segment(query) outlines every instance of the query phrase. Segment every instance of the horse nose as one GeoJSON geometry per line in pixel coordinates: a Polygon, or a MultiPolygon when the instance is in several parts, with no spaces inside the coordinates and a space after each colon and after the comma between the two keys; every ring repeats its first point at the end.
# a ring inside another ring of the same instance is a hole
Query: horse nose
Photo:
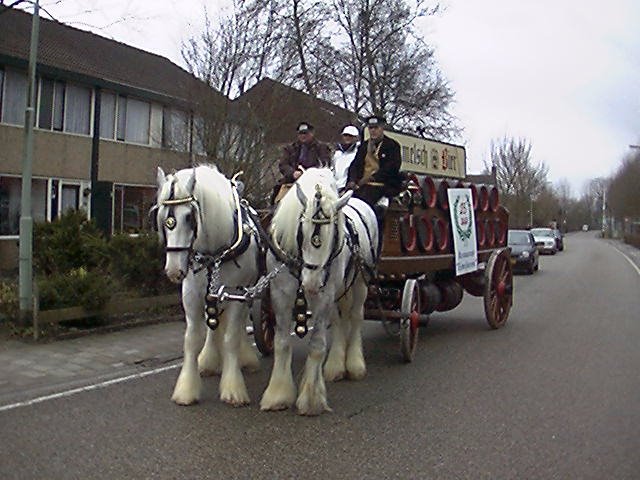
{"type": "Polygon", "coordinates": [[[176,272],[177,271],[166,271],[167,276],[171,282],[175,283],[179,283],[186,277],[186,273],[181,269],[176,272]]]}

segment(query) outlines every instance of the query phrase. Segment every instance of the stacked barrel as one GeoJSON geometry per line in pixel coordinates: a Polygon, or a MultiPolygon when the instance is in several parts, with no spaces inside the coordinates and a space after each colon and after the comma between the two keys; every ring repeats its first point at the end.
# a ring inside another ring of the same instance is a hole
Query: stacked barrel
{"type": "Polygon", "coordinates": [[[508,225],[508,212],[500,203],[499,192],[495,186],[469,182],[447,178],[439,178],[411,173],[408,176],[408,188],[391,205],[386,216],[382,256],[440,255],[453,253],[453,243],[447,189],[452,188],[470,188],[475,217],[477,247],[480,251],[506,246],[508,225]]]}

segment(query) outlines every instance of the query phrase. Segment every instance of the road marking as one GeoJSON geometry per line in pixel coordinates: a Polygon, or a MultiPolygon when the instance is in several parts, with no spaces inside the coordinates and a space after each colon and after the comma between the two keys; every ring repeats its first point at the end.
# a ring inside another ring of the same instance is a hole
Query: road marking
{"type": "Polygon", "coordinates": [[[138,373],[94,384],[44,396],[16,403],[0,406],[0,412],[6,411],[18,408],[32,405],[55,399],[67,397],[84,392],[105,388],[109,386],[132,380],[139,379],[152,375],[178,368],[182,365],[182,361],[178,363],[138,373]]]}
{"type": "Polygon", "coordinates": [[[638,275],[640,275],[640,269],[628,255],[621,250],[616,246],[614,244],[614,248],[628,261],[635,270],[638,275]]]}

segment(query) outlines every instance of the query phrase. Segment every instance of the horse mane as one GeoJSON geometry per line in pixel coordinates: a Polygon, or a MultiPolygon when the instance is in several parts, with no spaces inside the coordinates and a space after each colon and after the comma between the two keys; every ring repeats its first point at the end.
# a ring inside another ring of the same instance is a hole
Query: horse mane
{"type": "Polygon", "coordinates": [[[188,197],[191,193],[186,191],[185,186],[195,168],[196,176],[196,180],[192,194],[200,203],[204,202],[211,203],[211,201],[231,204],[230,185],[228,180],[218,169],[214,164],[200,164],[195,167],[182,169],[176,172],[167,175],[167,180],[159,191],[158,198],[159,201],[167,199],[169,196],[171,181],[173,177],[178,179],[174,186],[174,198],[183,198],[188,197]]]}
{"type": "MultiPolygon", "coordinates": [[[[280,201],[271,222],[270,231],[281,248],[290,255],[296,256],[298,252],[297,236],[299,219],[303,212],[304,208],[297,196],[295,183],[280,201]]],[[[307,209],[312,210],[314,203],[315,187],[320,184],[322,191],[322,205],[328,213],[327,204],[335,202],[338,198],[337,189],[333,172],[328,168],[309,168],[299,177],[297,181],[307,198],[307,209]]]]}

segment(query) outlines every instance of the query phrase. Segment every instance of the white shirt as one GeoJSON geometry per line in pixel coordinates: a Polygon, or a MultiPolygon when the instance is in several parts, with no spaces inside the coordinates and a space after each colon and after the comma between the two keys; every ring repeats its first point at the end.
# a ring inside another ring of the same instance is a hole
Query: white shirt
{"type": "Polygon", "coordinates": [[[348,170],[356,154],[357,149],[361,142],[353,143],[348,150],[342,150],[341,144],[338,144],[332,159],[332,167],[336,181],[337,187],[339,190],[345,187],[348,179],[348,170]]]}

